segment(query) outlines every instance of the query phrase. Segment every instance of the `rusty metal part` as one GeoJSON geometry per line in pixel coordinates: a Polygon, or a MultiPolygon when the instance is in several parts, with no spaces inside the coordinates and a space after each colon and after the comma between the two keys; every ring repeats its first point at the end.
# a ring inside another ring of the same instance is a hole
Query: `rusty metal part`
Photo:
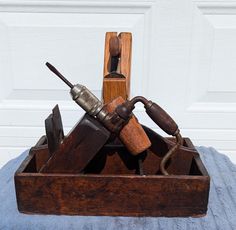
{"type": "Polygon", "coordinates": [[[127,117],[127,119],[124,119],[117,114],[116,112],[111,112],[113,113],[107,113],[107,116],[104,117],[103,120],[100,120],[106,128],[117,135],[119,134],[122,129],[128,122],[131,117],[132,116],[127,117]]]}
{"type": "Polygon", "coordinates": [[[160,170],[163,175],[169,175],[169,174],[166,169],[166,165],[167,163],[173,155],[175,153],[176,153],[180,146],[183,145],[183,140],[181,134],[180,136],[179,129],[176,135],[175,134],[176,139],[176,143],[167,153],[163,158],[160,164],[160,170]]]}

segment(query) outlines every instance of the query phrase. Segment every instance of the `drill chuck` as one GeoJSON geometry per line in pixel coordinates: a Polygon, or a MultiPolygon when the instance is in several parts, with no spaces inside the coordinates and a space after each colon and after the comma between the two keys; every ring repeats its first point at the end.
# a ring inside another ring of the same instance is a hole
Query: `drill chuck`
{"type": "Polygon", "coordinates": [[[95,117],[95,115],[96,117],[101,110],[102,110],[103,106],[102,102],[90,91],[84,86],[79,84],[75,84],[71,89],[70,93],[72,97],[73,100],[90,115],[95,117]]]}

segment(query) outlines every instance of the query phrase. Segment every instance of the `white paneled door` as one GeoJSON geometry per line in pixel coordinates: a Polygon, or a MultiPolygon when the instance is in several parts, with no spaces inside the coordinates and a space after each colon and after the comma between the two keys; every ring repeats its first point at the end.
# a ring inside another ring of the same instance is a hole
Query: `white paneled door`
{"type": "MultiPolygon", "coordinates": [[[[79,119],[84,112],[70,99],[68,88],[45,67],[45,62],[49,61],[61,70],[72,82],[84,84],[100,97],[102,82],[103,56],[105,32],[110,31],[124,32],[128,31],[133,33],[133,51],[131,85],[132,95],[143,95],[164,107],[175,119],[179,125],[184,136],[189,136],[193,141],[195,145],[212,146],[228,155],[236,163],[236,0],[232,1],[160,0],[121,0],[117,1],[107,0],[82,1],[72,0],[67,1],[53,0],[38,1],[32,0],[0,0],[0,167],[9,160],[17,156],[24,150],[35,144],[44,131],[44,120],[50,113],[54,105],[59,104],[66,133],[79,119]]],[[[146,115],[144,110],[140,107],[135,112],[141,122],[162,133],[146,115]]]]}

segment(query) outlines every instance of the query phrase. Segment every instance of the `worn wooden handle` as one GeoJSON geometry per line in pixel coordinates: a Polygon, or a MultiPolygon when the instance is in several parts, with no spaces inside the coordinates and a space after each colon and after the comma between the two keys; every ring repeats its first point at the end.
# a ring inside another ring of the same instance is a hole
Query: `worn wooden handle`
{"type": "Polygon", "coordinates": [[[110,38],[109,43],[109,51],[111,56],[116,56],[120,55],[121,49],[121,43],[119,37],[115,36],[114,36],[110,38]]]}
{"type": "Polygon", "coordinates": [[[171,135],[175,135],[178,129],[178,127],[174,120],[171,118],[169,114],[158,105],[157,104],[150,101],[150,103],[145,107],[146,109],[146,111],[150,118],[164,131],[168,134],[171,135]]]}
{"type": "MultiPolygon", "coordinates": [[[[120,132],[119,138],[130,152],[134,155],[136,155],[142,152],[151,146],[151,143],[147,135],[135,116],[133,115],[129,121],[123,128],[120,132]]],[[[125,100],[121,97],[117,97],[117,98],[113,100],[113,101],[106,105],[106,110],[107,108],[108,112],[113,112],[116,108],[119,105],[125,102],[125,100]]]]}

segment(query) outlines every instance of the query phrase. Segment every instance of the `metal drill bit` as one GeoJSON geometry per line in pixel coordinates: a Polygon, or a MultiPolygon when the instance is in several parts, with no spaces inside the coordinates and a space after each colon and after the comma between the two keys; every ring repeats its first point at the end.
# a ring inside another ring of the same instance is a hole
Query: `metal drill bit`
{"type": "Polygon", "coordinates": [[[88,89],[84,86],[80,84],[72,85],[54,66],[47,62],[46,65],[50,70],[54,73],[71,88],[70,93],[72,97],[73,100],[90,115],[94,117],[98,116],[96,117],[102,121],[107,114],[107,111],[102,109],[103,107],[103,103],[88,89]]]}
{"type": "Polygon", "coordinates": [[[64,81],[71,89],[75,86],[67,80],[55,67],[48,62],[46,62],[46,66],[55,74],[63,81],[64,81]]]}

